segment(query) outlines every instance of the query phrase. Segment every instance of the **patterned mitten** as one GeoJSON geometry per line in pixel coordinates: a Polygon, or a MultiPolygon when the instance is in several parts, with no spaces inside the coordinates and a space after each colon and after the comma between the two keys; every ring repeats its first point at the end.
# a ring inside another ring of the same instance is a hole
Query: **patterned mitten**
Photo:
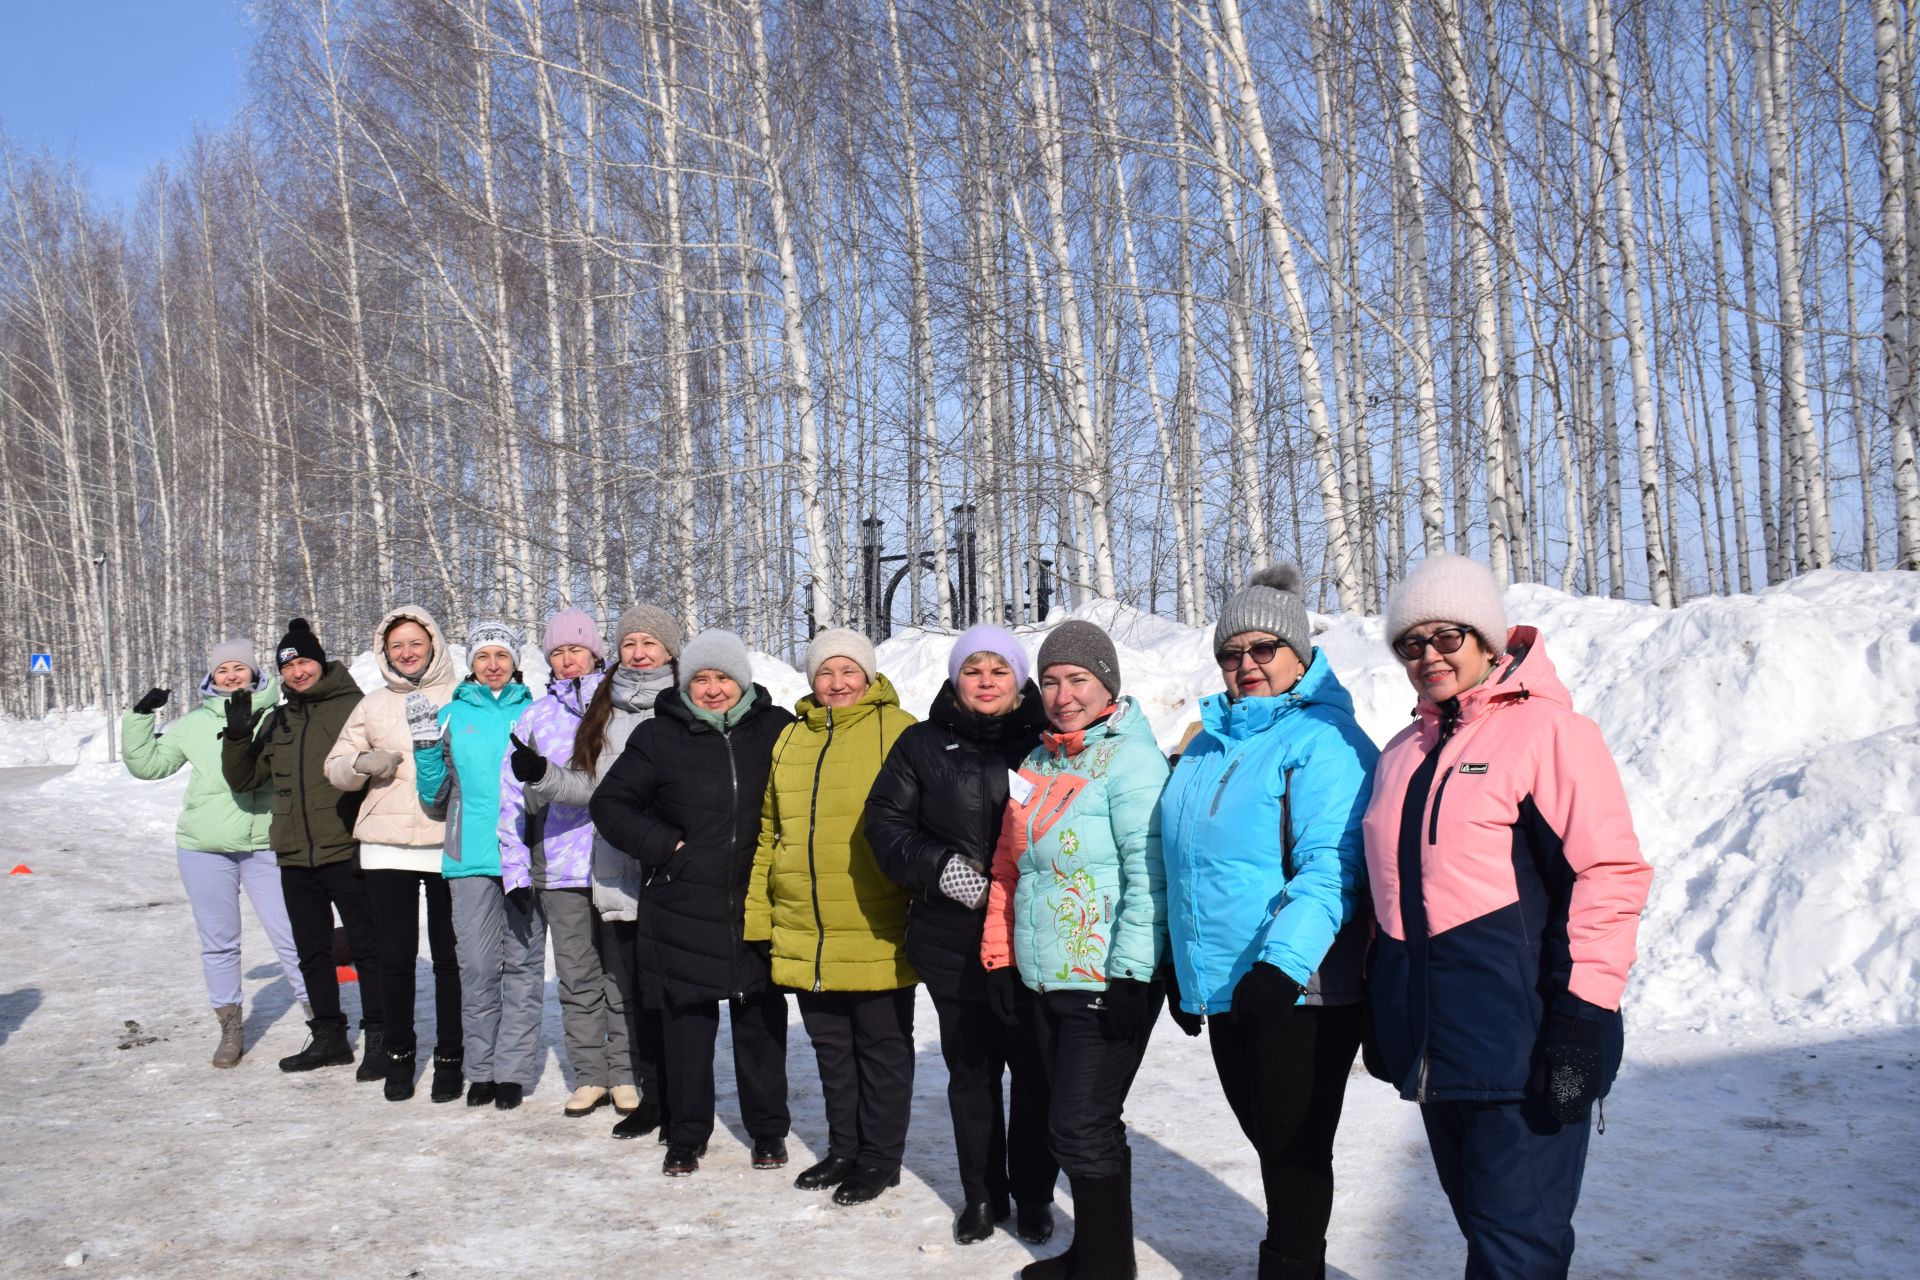
{"type": "Polygon", "coordinates": [[[978,909],[986,904],[991,881],[981,866],[974,860],[955,853],[949,856],[943,865],[938,880],[938,887],[942,893],[957,903],[970,909],[978,909]]]}

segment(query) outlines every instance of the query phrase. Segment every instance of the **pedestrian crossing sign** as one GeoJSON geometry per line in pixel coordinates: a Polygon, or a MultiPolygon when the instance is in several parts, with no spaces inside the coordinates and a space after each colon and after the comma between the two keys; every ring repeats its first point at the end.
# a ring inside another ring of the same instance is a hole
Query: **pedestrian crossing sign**
{"type": "Polygon", "coordinates": [[[51,654],[46,652],[32,652],[29,657],[29,675],[52,676],[51,654]]]}

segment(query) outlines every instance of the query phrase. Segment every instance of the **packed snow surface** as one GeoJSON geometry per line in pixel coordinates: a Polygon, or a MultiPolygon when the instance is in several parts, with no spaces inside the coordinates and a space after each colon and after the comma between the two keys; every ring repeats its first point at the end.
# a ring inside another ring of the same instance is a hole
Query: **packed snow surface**
{"type": "MultiPolygon", "coordinates": [[[[233,1072],[206,1066],[216,1037],[170,841],[184,778],[141,784],[106,760],[102,716],[83,710],[38,722],[0,721],[0,814],[13,841],[0,891],[0,1274],[452,1276],[519,1273],[705,1276],[750,1268],[776,1276],[1005,1276],[1071,1238],[1065,1180],[1056,1245],[1036,1251],[1005,1234],[963,1250],[947,1234],[958,1197],[933,1009],[922,995],[913,1128],[903,1186],[872,1205],[844,1211],[789,1181],[825,1144],[816,1074],[797,1016],[789,1032],[794,1164],[785,1176],[749,1170],[722,1046],[720,1132],[699,1176],[663,1180],[654,1141],[608,1142],[609,1114],[571,1122],[558,1115],[569,1073],[550,996],[545,1074],[519,1112],[385,1101],[342,1069],[284,1077],[271,1064],[305,1037],[285,979],[249,913],[246,944],[249,1057],[233,1072]]],[[[1655,881],[1628,1000],[1629,1056],[1590,1159],[1576,1276],[1898,1276],[1911,1274],[1920,1169],[1920,575],[1817,573],[1754,596],[1699,601],[1670,611],[1519,586],[1506,597],[1512,621],[1536,625],[1578,708],[1598,721],[1619,762],[1655,881]]],[[[1221,1099],[1205,1045],[1162,1021],[1129,1104],[1143,1275],[1251,1276],[1263,1221],[1258,1165],[1221,1099]]],[[[1415,1108],[1356,1074],[1335,1158],[1340,1184],[1330,1239],[1331,1276],[1386,1277],[1458,1273],[1463,1250],[1432,1175],[1415,1108]]],[[[1210,635],[1102,601],[1077,611],[1115,633],[1125,681],[1170,747],[1218,683],[1210,635]]],[[[1373,619],[1316,618],[1317,641],[1354,696],[1362,725],[1380,742],[1405,725],[1413,698],[1373,619]]],[[[914,632],[880,646],[881,661],[911,711],[923,711],[944,677],[950,635],[914,632]]],[[[757,654],[759,679],[784,702],[805,688],[793,668],[757,654]]],[[[370,654],[352,664],[363,686],[376,683],[370,654]]],[[[421,1016],[433,1017],[423,961],[421,1016]]],[[[1021,632],[1031,654],[1045,628],[1021,632]]]]}

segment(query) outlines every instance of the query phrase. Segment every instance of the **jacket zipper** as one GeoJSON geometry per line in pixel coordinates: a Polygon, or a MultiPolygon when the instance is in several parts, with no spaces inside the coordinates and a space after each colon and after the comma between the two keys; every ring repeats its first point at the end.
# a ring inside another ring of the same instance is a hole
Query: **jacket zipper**
{"type": "Polygon", "coordinates": [[[835,727],[832,708],[827,708],[827,739],[817,759],[810,799],[807,848],[810,890],[816,933],[815,975],[812,990],[815,994],[822,990],[823,972],[824,930],[820,908],[815,860],[815,838],[818,793],[824,766],[824,758],[832,743],[835,727]]]}
{"type": "Polygon", "coordinates": [[[296,801],[300,807],[306,839],[306,850],[308,858],[308,869],[316,869],[318,864],[311,826],[310,812],[305,802],[306,781],[305,776],[305,741],[311,718],[311,710],[302,716],[302,725],[296,749],[295,765],[297,782],[296,801]]]}
{"type": "MultiPolygon", "coordinates": [[[[720,732],[728,757],[731,793],[729,842],[727,847],[728,905],[730,917],[733,911],[739,804],[739,794],[736,758],[732,747],[730,731],[722,728],[720,732]]],[[[732,949],[731,963],[735,1000],[744,1000],[743,984],[739,980],[740,950],[745,945],[742,939],[740,946],[732,949]]]]}
{"type": "Polygon", "coordinates": [[[1429,807],[1429,817],[1427,839],[1430,846],[1437,845],[1438,829],[1440,810],[1445,788],[1455,766],[1449,766],[1443,772],[1435,788],[1433,798],[1429,807]]]}

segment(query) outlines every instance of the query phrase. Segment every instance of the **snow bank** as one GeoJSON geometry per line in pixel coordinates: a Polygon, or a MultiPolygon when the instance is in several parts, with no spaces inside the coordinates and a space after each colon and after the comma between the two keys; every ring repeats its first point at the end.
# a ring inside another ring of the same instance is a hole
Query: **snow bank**
{"type": "MultiPolygon", "coordinates": [[[[1824,571],[1754,595],[1698,600],[1675,610],[1567,595],[1536,585],[1514,587],[1505,598],[1511,620],[1536,625],[1578,708],[1598,721],[1620,764],[1643,845],[1657,872],[1629,1002],[1636,1023],[1703,1029],[1760,1021],[1807,1026],[1859,1026],[1920,1021],[1920,574],[1824,571]]],[[[1073,616],[1095,621],[1115,636],[1126,690],[1142,702],[1163,745],[1171,747],[1194,718],[1196,700],[1220,687],[1208,629],[1194,629],[1101,600],[1017,631],[1031,656],[1050,626],[1073,616]]],[[[1413,694],[1382,641],[1380,619],[1315,616],[1316,640],[1354,696],[1361,726],[1382,743],[1408,721],[1413,694]]],[[[104,760],[100,715],[82,711],[37,722],[0,721],[0,766],[104,760]]],[[[915,629],[879,646],[880,661],[911,711],[923,715],[944,678],[952,633],[915,629]]],[[[783,705],[806,692],[801,674],[774,657],[754,654],[757,677],[783,705]]],[[[363,688],[379,684],[371,653],[362,653],[350,665],[363,688]]],[[[535,690],[545,685],[545,661],[529,647],[522,666],[535,690]]]]}

